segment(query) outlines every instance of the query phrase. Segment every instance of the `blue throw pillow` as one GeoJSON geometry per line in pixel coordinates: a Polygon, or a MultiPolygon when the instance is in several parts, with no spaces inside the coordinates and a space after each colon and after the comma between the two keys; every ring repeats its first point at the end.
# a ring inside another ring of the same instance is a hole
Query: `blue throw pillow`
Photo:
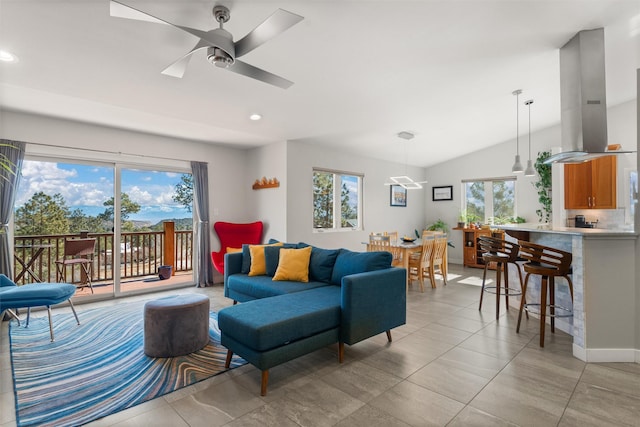
{"type": "MultiPolygon", "coordinates": [[[[284,244],[280,247],[285,248],[291,248],[295,249],[299,247],[298,246],[296,243],[289,243],[281,242],[284,244]]],[[[281,243],[279,240],[271,238],[268,242],[269,244],[280,243],[281,243]]]]}
{"type": "Polygon", "coordinates": [[[266,269],[266,275],[272,277],[274,276],[276,271],[279,264],[279,260],[280,250],[284,246],[268,246],[264,248],[266,269]]]}
{"type": "Polygon", "coordinates": [[[336,260],[340,252],[340,249],[325,249],[314,247],[312,249],[309,266],[309,279],[312,281],[319,281],[329,283],[331,282],[332,274],[336,260]]]}
{"type": "Polygon", "coordinates": [[[337,257],[333,270],[331,278],[331,283],[340,287],[342,277],[353,274],[390,268],[393,256],[390,252],[353,252],[346,249],[341,249],[337,257]]]}
{"type": "Polygon", "coordinates": [[[249,247],[249,244],[243,244],[242,247],[242,252],[243,256],[242,261],[241,273],[246,274],[248,274],[250,270],[251,263],[251,259],[249,247]]]}

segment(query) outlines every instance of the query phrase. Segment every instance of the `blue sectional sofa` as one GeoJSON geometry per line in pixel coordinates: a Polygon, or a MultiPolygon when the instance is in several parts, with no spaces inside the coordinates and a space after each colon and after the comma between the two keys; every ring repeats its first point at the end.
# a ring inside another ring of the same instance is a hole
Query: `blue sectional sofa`
{"type": "Polygon", "coordinates": [[[227,367],[234,353],[239,355],[262,371],[261,395],[266,395],[269,368],[332,344],[339,343],[339,362],[343,361],[344,343],[351,345],[385,331],[390,342],[392,329],[406,323],[406,298],[405,269],[391,267],[392,255],[386,252],[353,252],[345,249],[331,250],[312,247],[308,267],[308,282],[273,279],[278,266],[280,249],[300,249],[310,246],[302,243],[264,248],[266,271],[264,275],[249,275],[251,256],[246,245],[242,252],[225,254],[224,296],[234,300],[234,305],[221,310],[218,317],[222,344],[228,349],[227,367]]]}

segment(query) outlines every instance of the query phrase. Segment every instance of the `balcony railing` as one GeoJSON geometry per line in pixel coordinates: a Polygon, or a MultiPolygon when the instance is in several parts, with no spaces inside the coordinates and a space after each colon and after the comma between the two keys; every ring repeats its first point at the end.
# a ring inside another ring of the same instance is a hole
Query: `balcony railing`
{"type": "MultiPolygon", "coordinates": [[[[65,239],[83,237],[97,238],[93,261],[91,282],[112,282],[115,274],[119,274],[121,279],[138,278],[157,274],[158,266],[171,264],[176,272],[193,270],[193,231],[173,231],[173,226],[163,231],[122,232],[120,243],[114,246],[114,233],[88,233],[65,235],[15,236],[14,241],[15,256],[29,267],[30,272],[26,272],[20,262],[15,263],[15,276],[19,285],[37,281],[56,282],[56,260],[63,258],[65,239]],[[36,254],[42,248],[41,254],[36,254]],[[118,249],[120,253],[117,261],[118,249]],[[29,266],[30,261],[34,262],[29,266]]],[[[66,281],[72,283],[81,283],[83,279],[79,269],[67,268],[66,281]]]]}

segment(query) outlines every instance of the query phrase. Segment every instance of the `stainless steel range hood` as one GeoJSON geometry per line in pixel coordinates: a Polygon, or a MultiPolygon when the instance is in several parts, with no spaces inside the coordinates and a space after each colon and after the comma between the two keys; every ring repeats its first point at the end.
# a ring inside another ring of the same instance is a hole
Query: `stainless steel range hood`
{"type": "Polygon", "coordinates": [[[604,28],[580,31],[567,43],[560,50],[561,123],[562,135],[562,151],[548,158],[544,163],[564,162],[581,162],[604,155],[630,153],[618,150],[614,151],[607,150],[607,106],[606,102],[604,28]]]}

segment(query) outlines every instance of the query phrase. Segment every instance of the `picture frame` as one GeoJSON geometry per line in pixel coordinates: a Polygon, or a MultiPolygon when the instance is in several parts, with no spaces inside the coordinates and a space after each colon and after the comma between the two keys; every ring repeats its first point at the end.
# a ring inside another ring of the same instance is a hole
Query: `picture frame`
{"type": "Polygon", "coordinates": [[[453,200],[453,186],[433,186],[432,189],[432,201],[449,201],[453,200]]]}
{"type": "Polygon", "coordinates": [[[407,207],[407,189],[399,185],[390,185],[390,206],[395,207],[407,207]]]}

